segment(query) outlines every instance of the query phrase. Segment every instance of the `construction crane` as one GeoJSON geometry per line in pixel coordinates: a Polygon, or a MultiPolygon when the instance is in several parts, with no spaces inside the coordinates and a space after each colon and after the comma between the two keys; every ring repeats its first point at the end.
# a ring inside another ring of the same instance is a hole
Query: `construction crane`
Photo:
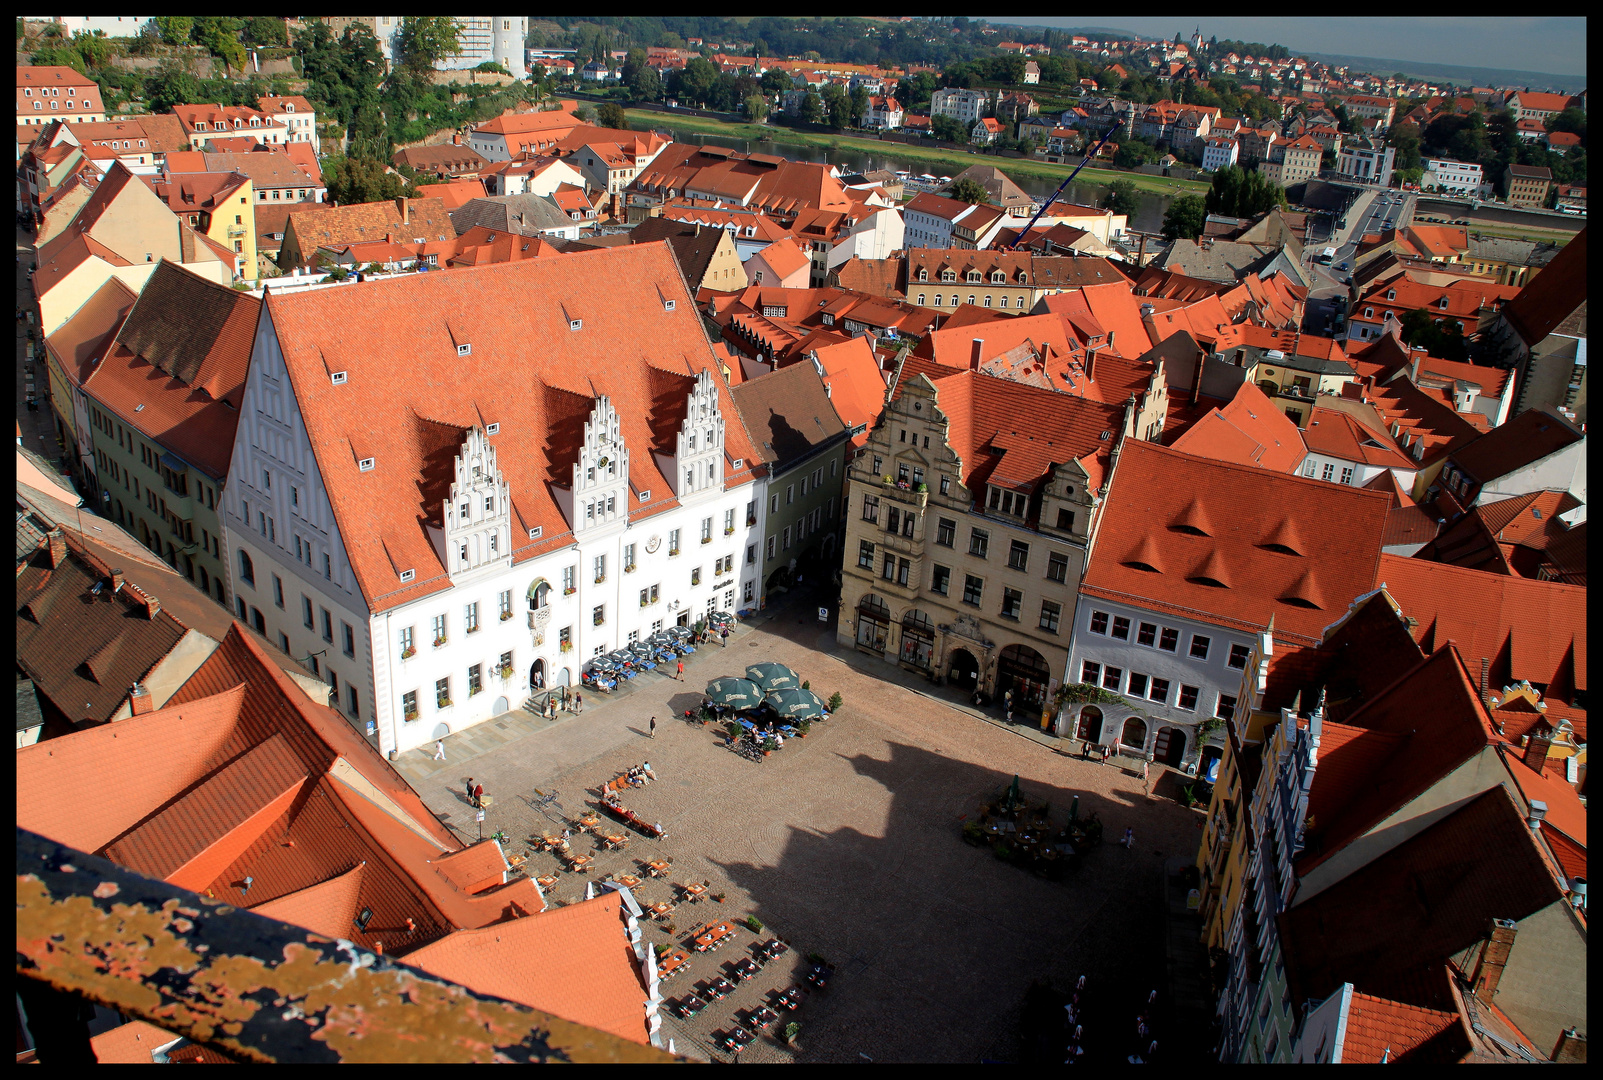
{"type": "Polygon", "coordinates": [[[1112,136],[1122,125],[1123,120],[1117,120],[1097,144],[1088,151],[1085,157],[1034,215],[1008,250],[1015,250],[1023,244],[1036,223],[1049,207],[1054,203],[1090,160],[1100,152],[1102,148],[1112,136]]]}

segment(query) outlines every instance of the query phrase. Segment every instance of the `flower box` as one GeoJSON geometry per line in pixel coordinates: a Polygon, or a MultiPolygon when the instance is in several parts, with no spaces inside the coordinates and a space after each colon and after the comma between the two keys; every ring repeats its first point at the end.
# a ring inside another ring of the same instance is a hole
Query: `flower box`
{"type": "Polygon", "coordinates": [[[725,537],[733,534],[735,530],[733,526],[725,528],[724,533],[725,537]]]}
{"type": "Polygon", "coordinates": [[[437,707],[443,708],[453,705],[453,701],[449,697],[437,700],[437,707]]]}
{"type": "Polygon", "coordinates": [[[500,620],[504,622],[512,618],[514,613],[510,611],[503,611],[500,615],[500,620]]]}
{"type": "Polygon", "coordinates": [[[700,539],[702,544],[710,544],[712,541],[711,536],[700,539]]]}
{"type": "Polygon", "coordinates": [[[572,651],[573,646],[571,642],[565,642],[559,645],[559,652],[565,653],[571,651],[572,651]]]}
{"type": "Polygon", "coordinates": [[[433,646],[437,648],[443,646],[447,640],[445,637],[434,639],[433,646]]]}
{"type": "Polygon", "coordinates": [[[565,596],[574,594],[577,591],[575,587],[568,587],[563,590],[563,595],[565,596]]]}
{"type": "Polygon", "coordinates": [[[506,665],[496,669],[498,675],[504,679],[511,678],[513,671],[512,665],[506,665]]]}
{"type": "Polygon", "coordinates": [[[469,694],[470,698],[482,692],[483,688],[479,686],[479,688],[470,689],[469,694]]]}
{"type": "Polygon", "coordinates": [[[419,716],[418,712],[414,710],[406,713],[404,716],[404,720],[409,722],[417,720],[419,716]]]}
{"type": "Polygon", "coordinates": [[[402,660],[408,659],[416,654],[416,647],[409,647],[400,654],[402,660]]]}
{"type": "Polygon", "coordinates": [[[675,547],[670,549],[668,553],[670,557],[677,556],[680,552],[679,548],[675,547]]]}
{"type": "Polygon", "coordinates": [[[631,573],[635,571],[636,567],[632,564],[624,566],[624,573],[631,573]]]}

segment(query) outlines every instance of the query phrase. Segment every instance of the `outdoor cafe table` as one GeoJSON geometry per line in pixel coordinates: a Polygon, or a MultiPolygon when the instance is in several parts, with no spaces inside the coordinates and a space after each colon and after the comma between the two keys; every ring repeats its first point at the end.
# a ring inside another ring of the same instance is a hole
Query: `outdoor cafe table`
{"type": "Polygon", "coordinates": [[[742,960],[733,967],[733,974],[737,981],[742,981],[755,975],[761,970],[755,962],[748,958],[742,960]]]}
{"type": "Polygon", "coordinates": [[[729,922],[720,922],[709,928],[694,939],[696,951],[701,952],[714,948],[723,940],[733,933],[733,928],[729,922]]]}
{"type": "Polygon", "coordinates": [[[664,860],[653,860],[646,863],[649,875],[653,877],[660,877],[666,875],[670,868],[670,863],[664,860]]]}
{"type": "Polygon", "coordinates": [[[605,848],[610,850],[627,845],[627,838],[624,834],[604,833],[602,838],[605,848]]]}
{"type": "Polygon", "coordinates": [[[697,901],[707,892],[707,886],[691,883],[693,884],[681,884],[680,887],[692,902],[697,901]]]}
{"type": "Polygon", "coordinates": [[[778,1014],[766,1006],[759,1006],[749,1012],[753,1026],[765,1027],[779,1020],[778,1014]]]}
{"type": "Polygon", "coordinates": [[[589,856],[574,856],[570,862],[570,869],[575,872],[583,873],[588,872],[594,862],[593,858],[589,856]]]}
{"type": "Polygon", "coordinates": [[[677,973],[689,959],[689,954],[683,950],[677,950],[662,957],[659,963],[659,976],[665,978],[677,973]]]}
{"type": "Polygon", "coordinates": [[[802,994],[800,987],[792,986],[778,996],[774,1003],[780,1008],[790,1011],[794,1010],[799,1005],[802,994]]]}
{"type": "Polygon", "coordinates": [[[638,887],[641,883],[640,879],[631,875],[624,874],[617,876],[616,881],[620,884],[627,888],[633,889],[638,887]]]}
{"type": "Polygon", "coordinates": [[[654,917],[660,920],[667,917],[673,911],[673,906],[668,900],[646,905],[645,910],[649,911],[654,917]]]}
{"type": "Polygon", "coordinates": [[[542,876],[537,878],[537,884],[543,890],[549,890],[559,883],[560,879],[557,874],[542,876]]]}
{"type": "Polygon", "coordinates": [[[599,816],[592,812],[587,812],[578,819],[578,823],[583,827],[588,828],[597,824],[600,820],[599,816]]]}

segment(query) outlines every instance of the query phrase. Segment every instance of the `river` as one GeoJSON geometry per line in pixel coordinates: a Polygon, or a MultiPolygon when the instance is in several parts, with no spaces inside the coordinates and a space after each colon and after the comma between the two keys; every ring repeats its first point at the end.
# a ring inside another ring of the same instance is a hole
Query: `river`
{"type": "MultiPolygon", "coordinates": [[[[793,160],[836,165],[845,173],[862,173],[878,169],[903,170],[921,174],[931,169],[931,162],[897,156],[892,152],[866,152],[856,149],[825,147],[768,140],[749,140],[674,129],[669,125],[651,125],[669,130],[676,142],[698,145],[717,145],[747,153],[763,153],[793,160]]],[[[1159,230],[1171,197],[1138,192],[1139,206],[1129,223],[1131,229],[1155,232],[1159,230]]],[[[1062,199],[1067,202],[1092,206],[1100,205],[1106,191],[1104,184],[1074,183],[1065,190],[1062,199]]],[[[1047,199],[1061,182],[1031,176],[1008,174],[1024,192],[1038,201],[1047,199]]],[[[1007,172],[1008,159],[976,154],[976,163],[997,165],[1007,172]]]]}

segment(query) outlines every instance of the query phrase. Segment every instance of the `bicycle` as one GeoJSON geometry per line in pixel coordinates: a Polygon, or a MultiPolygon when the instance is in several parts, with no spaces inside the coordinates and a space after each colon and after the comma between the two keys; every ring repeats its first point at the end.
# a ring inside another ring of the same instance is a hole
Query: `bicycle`
{"type": "Polygon", "coordinates": [[[568,825],[568,813],[558,800],[558,792],[554,789],[549,795],[536,788],[534,792],[535,798],[529,800],[531,807],[541,813],[554,823],[568,825]],[[555,808],[555,815],[551,812],[551,808],[555,808]]]}

